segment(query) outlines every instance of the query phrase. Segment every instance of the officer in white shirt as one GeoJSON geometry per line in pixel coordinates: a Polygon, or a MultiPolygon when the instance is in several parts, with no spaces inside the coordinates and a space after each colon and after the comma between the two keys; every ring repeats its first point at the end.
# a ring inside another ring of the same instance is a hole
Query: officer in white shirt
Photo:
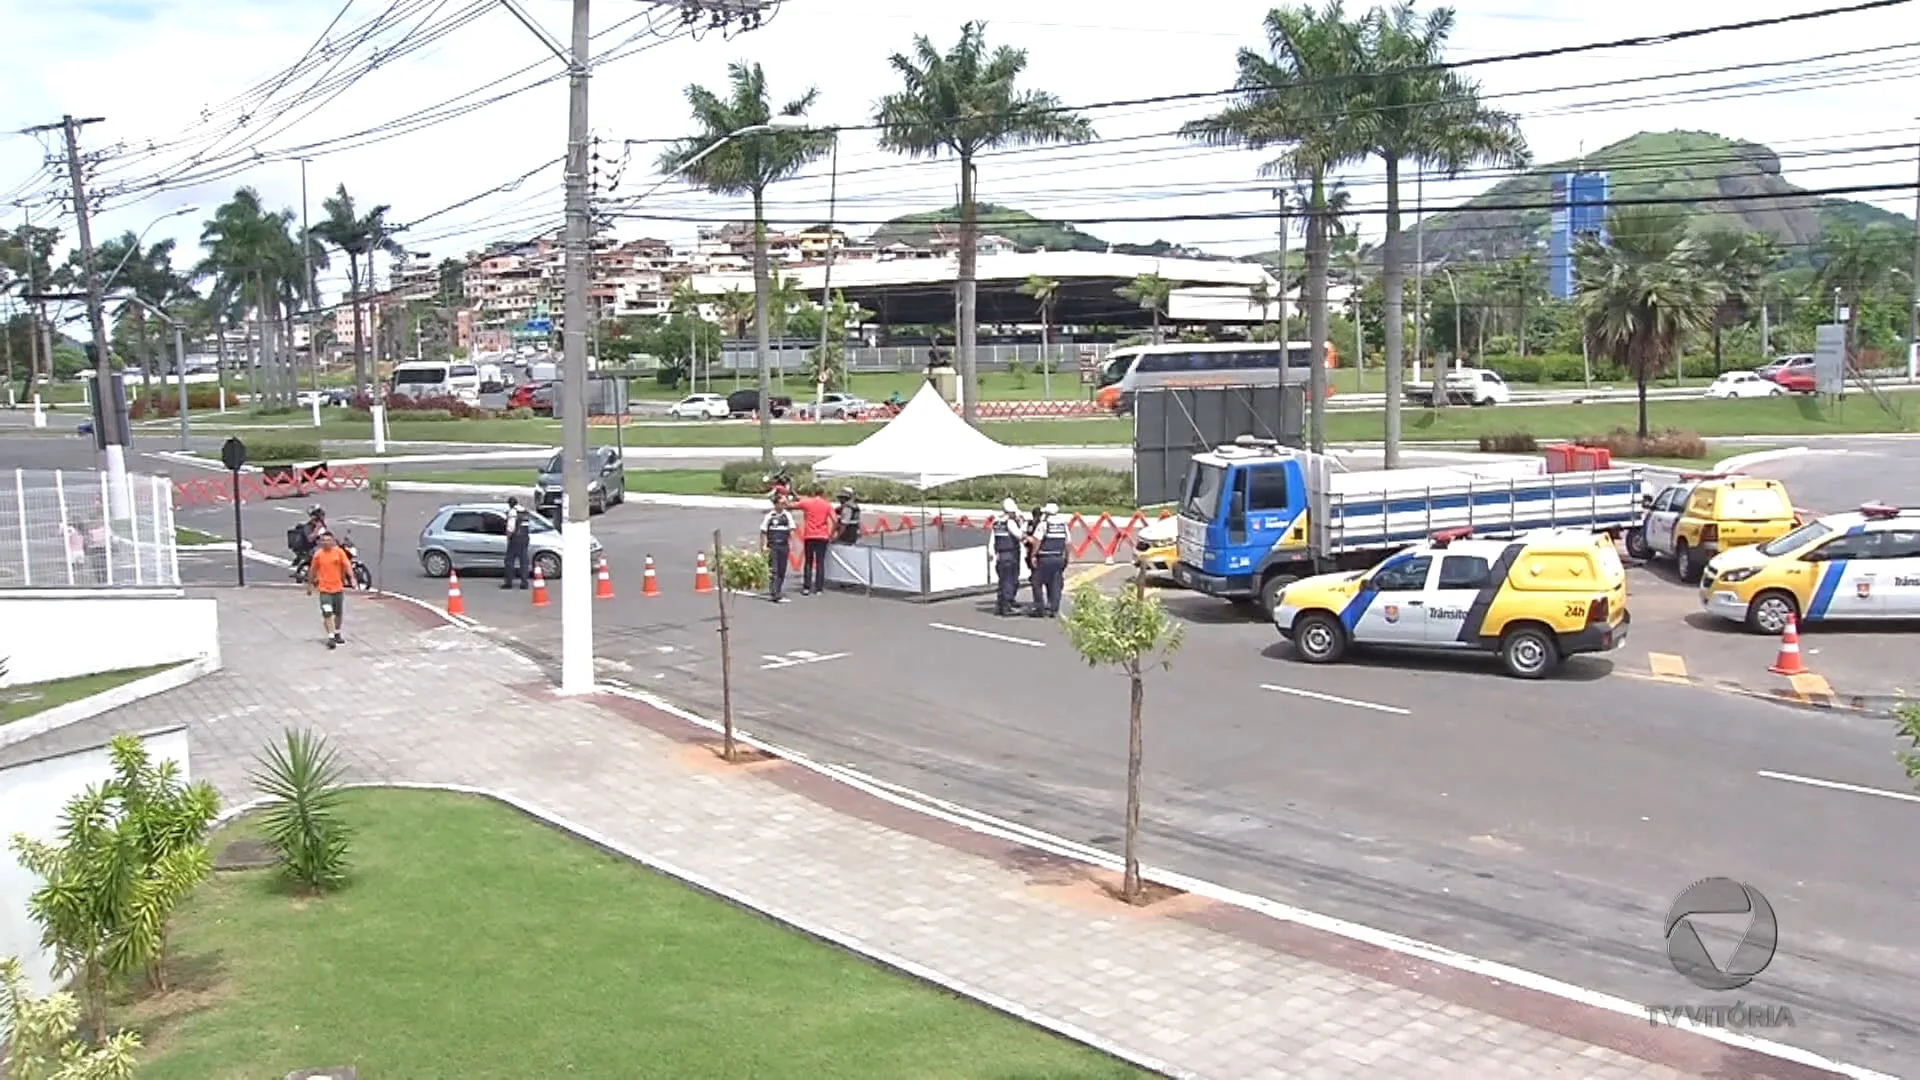
{"type": "Polygon", "coordinates": [[[997,587],[995,614],[1001,616],[1013,615],[1017,604],[1018,575],[1021,561],[1022,537],[1026,524],[1015,500],[1008,496],[1003,502],[1002,513],[994,519],[991,532],[997,587]]]}
{"type": "Polygon", "coordinates": [[[1035,542],[1034,578],[1036,602],[1034,610],[1030,614],[1034,617],[1057,617],[1061,603],[1070,540],[1068,519],[1059,513],[1057,504],[1049,502],[1042,509],[1034,530],[1035,542]]]}
{"type": "Polygon", "coordinates": [[[772,495],[773,508],[764,516],[760,529],[762,545],[767,555],[770,573],[769,600],[775,603],[787,603],[783,595],[784,581],[789,568],[792,536],[795,530],[795,522],[783,495],[777,492],[772,495]]]}

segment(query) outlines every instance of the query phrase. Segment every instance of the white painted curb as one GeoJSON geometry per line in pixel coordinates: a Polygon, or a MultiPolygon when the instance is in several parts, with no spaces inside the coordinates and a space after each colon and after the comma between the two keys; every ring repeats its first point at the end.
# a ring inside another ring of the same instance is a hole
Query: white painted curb
{"type": "MultiPolygon", "coordinates": [[[[1784,448],[1740,454],[1719,461],[1715,466],[1715,471],[1726,472],[1736,472],[1771,461],[1806,455],[1813,452],[1808,446],[1793,446],[1784,448]]],[[[1844,450],[1825,450],[1821,453],[1844,453],[1844,450]]]]}
{"type": "Polygon", "coordinates": [[[92,718],[140,700],[178,687],[221,669],[223,663],[217,653],[211,656],[184,662],[176,666],[82,699],[38,713],[0,727],[0,747],[6,747],[92,718]]]}

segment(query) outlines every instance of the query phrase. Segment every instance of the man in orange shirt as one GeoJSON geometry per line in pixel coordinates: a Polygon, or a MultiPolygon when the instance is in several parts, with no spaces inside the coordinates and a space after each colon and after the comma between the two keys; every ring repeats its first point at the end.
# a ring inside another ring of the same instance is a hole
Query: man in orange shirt
{"type": "Polygon", "coordinates": [[[801,533],[803,544],[803,596],[823,592],[825,585],[825,561],[830,540],[833,534],[834,511],[832,505],[825,500],[820,487],[815,485],[795,504],[802,516],[801,533]]]}
{"type": "Polygon", "coordinates": [[[323,619],[326,647],[332,649],[345,642],[340,631],[343,620],[343,598],[347,585],[353,578],[352,561],[331,532],[322,532],[318,539],[318,546],[311,559],[307,577],[308,595],[318,594],[323,619]]]}

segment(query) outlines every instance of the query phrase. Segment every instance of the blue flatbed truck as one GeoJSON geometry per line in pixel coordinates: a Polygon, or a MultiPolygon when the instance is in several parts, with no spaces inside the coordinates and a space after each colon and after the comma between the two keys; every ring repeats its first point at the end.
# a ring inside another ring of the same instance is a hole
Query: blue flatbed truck
{"type": "Polygon", "coordinates": [[[1643,512],[1644,479],[1638,467],[1546,474],[1535,460],[1407,469],[1349,471],[1334,457],[1279,446],[1272,441],[1243,437],[1233,444],[1195,455],[1180,494],[1175,581],[1185,588],[1241,603],[1257,604],[1269,617],[1282,588],[1315,573],[1369,568],[1399,550],[1441,531],[1466,528],[1489,534],[1551,528],[1586,528],[1618,535],[1636,525],[1643,512]]]}

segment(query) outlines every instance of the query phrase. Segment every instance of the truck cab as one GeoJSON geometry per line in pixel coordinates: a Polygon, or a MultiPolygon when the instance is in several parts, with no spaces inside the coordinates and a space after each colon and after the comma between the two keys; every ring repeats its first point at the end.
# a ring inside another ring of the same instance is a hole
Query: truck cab
{"type": "Polygon", "coordinates": [[[1237,444],[1194,456],[1180,499],[1175,579],[1182,587],[1241,602],[1258,602],[1269,611],[1285,586],[1316,570],[1308,545],[1309,465],[1315,458],[1281,448],[1269,441],[1242,439],[1237,444]]]}

